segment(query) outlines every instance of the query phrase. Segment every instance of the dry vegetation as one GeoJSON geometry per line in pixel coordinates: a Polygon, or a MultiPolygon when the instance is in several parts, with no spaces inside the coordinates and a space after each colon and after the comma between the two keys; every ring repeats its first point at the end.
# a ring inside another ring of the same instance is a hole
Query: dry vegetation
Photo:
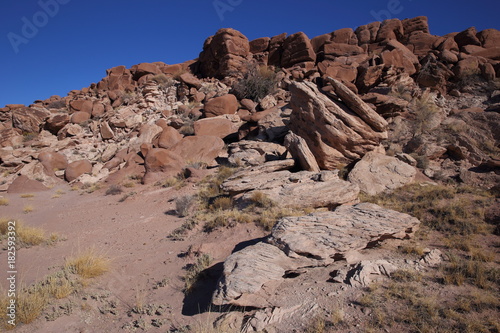
{"type": "Polygon", "coordinates": [[[485,222],[484,217],[485,209],[494,203],[494,197],[486,191],[473,188],[457,186],[425,186],[414,184],[399,189],[390,194],[375,196],[364,196],[364,200],[416,216],[423,224],[417,240],[408,243],[399,249],[410,257],[421,256],[425,247],[441,247],[445,254],[445,261],[438,267],[419,272],[410,270],[398,271],[392,274],[392,280],[387,283],[377,284],[367,288],[363,297],[354,301],[371,312],[370,319],[365,330],[375,332],[394,329],[410,332],[499,332],[500,324],[498,320],[500,280],[499,259],[494,245],[489,240],[494,228],[485,222]]]}
{"type": "MultiPolygon", "coordinates": [[[[85,279],[96,277],[105,273],[109,268],[109,260],[95,253],[95,251],[88,251],[75,258],[68,260],[62,269],[52,274],[45,277],[39,282],[30,286],[20,286],[17,296],[16,318],[17,324],[21,323],[26,324],[30,323],[40,317],[52,300],[63,299],[80,290],[86,285],[85,279]]],[[[7,329],[14,328],[7,322],[9,319],[3,310],[0,314],[0,327],[7,329]]],[[[5,308],[9,301],[5,292],[1,292],[0,307],[5,308]]]]}
{"type": "Polygon", "coordinates": [[[184,290],[183,288],[184,293],[189,294],[196,286],[199,281],[203,278],[204,272],[212,264],[212,260],[210,256],[206,254],[201,254],[197,259],[196,263],[187,266],[185,276],[183,277],[184,283],[184,290]]]}
{"type": "Polygon", "coordinates": [[[27,226],[21,221],[4,218],[0,218],[0,241],[6,238],[10,221],[15,221],[16,243],[18,247],[29,247],[44,244],[50,245],[62,239],[58,234],[52,233],[47,237],[45,232],[43,229],[27,226]]]}

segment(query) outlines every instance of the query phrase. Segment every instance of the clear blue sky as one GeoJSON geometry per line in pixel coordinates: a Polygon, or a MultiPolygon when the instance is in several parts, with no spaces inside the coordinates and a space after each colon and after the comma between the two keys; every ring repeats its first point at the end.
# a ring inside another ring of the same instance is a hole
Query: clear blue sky
{"type": "Polygon", "coordinates": [[[285,0],[264,1],[256,0],[99,0],[4,0],[0,14],[0,62],[2,66],[0,92],[0,106],[7,104],[30,104],[37,99],[44,99],[54,95],[65,96],[70,90],[83,88],[105,76],[105,69],[120,65],[131,66],[138,63],[160,61],[171,64],[196,58],[201,50],[205,39],[222,27],[232,27],[242,32],[251,40],[259,37],[303,31],[310,37],[347,27],[355,28],[360,25],[390,17],[402,19],[422,15],[428,16],[432,35],[441,35],[474,26],[479,30],[490,28],[500,29],[500,0],[401,0],[363,1],[313,0],[307,1],[285,0]]]}

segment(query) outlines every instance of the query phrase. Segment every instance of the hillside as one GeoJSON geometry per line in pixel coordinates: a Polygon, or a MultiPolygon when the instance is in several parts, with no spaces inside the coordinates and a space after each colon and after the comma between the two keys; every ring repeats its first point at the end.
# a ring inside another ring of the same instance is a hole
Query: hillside
{"type": "Polygon", "coordinates": [[[113,67],[99,83],[28,105],[7,105],[0,109],[0,228],[3,263],[11,257],[7,235],[11,221],[17,221],[17,321],[14,327],[1,315],[5,328],[21,332],[95,332],[99,331],[198,332],[499,332],[498,274],[500,154],[500,30],[472,28],[442,36],[431,35],[426,16],[403,20],[393,19],[335,31],[311,38],[300,32],[250,40],[234,29],[221,29],[206,39],[198,59],[170,65],[160,62],[113,67]],[[105,267],[98,273],[85,276],[70,259],[80,253],[94,256],[105,267]],[[22,227],[45,233],[36,242],[24,239],[22,227]],[[39,300],[22,301],[35,295],[39,300]]]}

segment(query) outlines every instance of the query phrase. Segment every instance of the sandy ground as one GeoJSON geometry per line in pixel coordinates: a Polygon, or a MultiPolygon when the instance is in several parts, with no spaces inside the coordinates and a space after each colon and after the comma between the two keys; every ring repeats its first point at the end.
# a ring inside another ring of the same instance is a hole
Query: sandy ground
{"type": "MultiPolygon", "coordinates": [[[[124,194],[105,196],[105,188],[89,194],[71,190],[68,186],[62,185],[45,192],[36,192],[32,198],[23,198],[18,194],[2,194],[9,199],[9,206],[0,206],[0,216],[22,220],[27,225],[42,228],[49,234],[55,232],[66,239],[50,246],[44,245],[20,249],[17,254],[18,284],[29,285],[58,270],[64,265],[65,259],[93,247],[97,253],[104,254],[112,260],[110,272],[93,280],[82,292],[52,303],[46,312],[65,313],[54,320],[40,318],[31,324],[17,326],[15,332],[114,332],[145,329],[149,332],[163,332],[205,319],[196,313],[204,312],[209,301],[222,262],[238,245],[264,236],[264,232],[251,224],[241,225],[207,234],[195,229],[183,242],[166,239],[170,232],[182,224],[183,220],[175,215],[175,198],[190,193],[195,193],[197,185],[189,184],[181,189],[137,185],[133,188],[124,188],[124,194]],[[184,268],[197,260],[188,250],[201,248],[213,258],[213,275],[207,285],[187,298],[182,291],[184,268]],[[138,192],[123,202],[118,202],[122,195],[132,191],[138,192]],[[146,313],[138,314],[131,311],[138,304],[146,313]],[[27,204],[34,208],[29,214],[22,211],[27,204]],[[65,192],[57,198],[53,198],[58,192],[65,192]],[[159,307],[161,311],[149,311],[159,307]]],[[[0,279],[2,288],[6,289],[6,251],[2,249],[0,253],[0,279]]]]}

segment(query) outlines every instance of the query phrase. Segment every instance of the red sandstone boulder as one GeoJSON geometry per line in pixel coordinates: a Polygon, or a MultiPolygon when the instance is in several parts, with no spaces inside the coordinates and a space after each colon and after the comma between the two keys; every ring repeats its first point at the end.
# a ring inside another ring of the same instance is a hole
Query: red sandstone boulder
{"type": "Polygon", "coordinates": [[[216,136],[189,136],[185,137],[168,150],[175,153],[182,157],[184,161],[197,162],[201,162],[209,164],[213,164],[215,159],[224,147],[224,141],[220,138],[216,136]]]}
{"type": "Polygon", "coordinates": [[[25,193],[45,191],[49,189],[40,182],[36,180],[33,180],[24,175],[19,175],[10,185],[7,190],[8,193],[25,193]]]}
{"type": "Polygon", "coordinates": [[[408,40],[409,36],[413,33],[418,31],[427,34],[429,34],[428,18],[424,16],[420,16],[418,17],[405,19],[401,21],[402,23],[403,28],[404,32],[405,40],[408,40]]]}
{"type": "Polygon", "coordinates": [[[43,122],[52,114],[44,108],[34,107],[32,108],[23,106],[12,111],[12,127],[17,128],[26,133],[39,133],[43,122]]]}
{"type": "Polygon", "coordinates": [[[325,59],[335,60],[336,57],[347,56],[352,56],[361,54],[365,53],[363,49],[356,45],[343,44],[332,42],[326,42],[323,47],[322,50],[324,54],[325,59]]]}
{"type": "Polygon", "coordinates": [[[238,109],[238,102],[237,97],[231,94],[227,94],[219,97],[214,98],[205,103],[204,107],[205,117],[213,117],[222,115],[227,114],[235,114],[238,109]]]}
{"type": "Polygon", "coordinates": [[[306,34],[302,32],[298,32],[289,36],[284,40],[283,45],[283,52],[281,58],[281,66],[285,68],[289,68],[298,63],[305,62],[315,62],[316,56],[309,39],[306,34]]]}
{"type": "Polygon", "coordinates": [[[45,170],[48,175],[53,176],[55,171],[61,170],[65,170],[68,164],[66,157],[62,154],[51,151],[45,151],[38,154],[38,159],[43,166],[45,170]]]}
{"type": "Polygon", "coordinates": [[[359,44],[360,45],[368,44],[371,43],[375,42],[380,26],[380,22],[372,22],[372,23],[358,27],[355,32],[357,36],[359,44]]]}
{"type": "Polygon", "coordinates": [[[65,179],[69,182],[73,181],[81,175],[87,173],[91,173],[92,169],[92,164],[87,160],[78,160],[80,161],[75,161],[71,163],[69,163],[65,171],[65,179]]]}
{"type": "Polygon", "coordinates": [[[270,41],[269,47],[268,64],[270,65],[277,66],[281,66],[281,61],[283,50],[283,46],[284,42],[287,37],[287,33],[282,33],[282,34],[272,37],[270,41]]]}
{"type": "Polygon", "coordinates": [[[495,29],[485,29],[485,30],[478,32],[476,36],[481,43],[484,48],[499,47],[500,45],[500,31],[495,29]]]}
{"type": "Polygon", "coordinates": [[[255,54],[263,52],[268,51],[271,38],[267,37],[263,37],[250,41],[249,45],[250,47],[250,53],[255,54]]]}
{"type": "Polygon", "coordinates": [[[70,117],[66,114],[57,114],[53,115],[47,119],[45,125],[45,129],[52,133],[52,134],[57,135],[58,131],[62,129],[68,122],[69,124],[70,117]]]}
{"type": "Polygon", "coordinates": [[[470,57],[459,61],[455,67],[454,66],[453,73],[454,71],[456,77],[460,79],[463,79],[473,75],[477,75],[481,73],[481,71],[479,67],[479,62],[477,58],[475,57],[470,57]]]}
{"type": "Polygon", "coordinates": [[[398,19],[390,19],[382,22],[382,23],[377,33],[377,38],[376,36],[375,42],[380,42],[386,40],[395,39],[399,41],[403,40],[404,32],[402,22],[398,19]]]}
{"type": "Polygon", "coordinates": [[[188,72],[184,73],[179,76],[179,80],[184,83],[191,87],[195,87],[197,89],[201,88],[202,84],[202,82],[196,77],[192,74],[188,72]]]}
{"type": "Polygon", "coordinates": [[[221,78],[236,73],[245,71],[247,59],[250,53],[250,48],[248,39],[241,33],[233,29],[219,29],[216,34],[210,37],[205,41],[203,49],[199,57],[200,71],[203,76],[221,78]]]}
{"type": "Polygon", "coordinates": [[[200,119],[194,123],[194,131],[196,136],[216,136],[220,138],[224,138],[230,134],[234,134],[238,132],[238,126],[234,124],[231,120],[224,118],[217,117],[213,118],[200,119]]]}
{"type": "Polygon", "coordinates": [[[92,113],[93,106],[93,102],[90,100],[84,100],[80,99],[78,100],[74,100],[70,102],[70,111],[73,112],[81,111],[90,114],[92,113]]]}
{"type": "Polygon", "coordinates": [[[173,146],[182,139],[182,135],[174,128],[169,126],[165,127],[163,127],[163,131],[162,132],[158,138],[157,146],[161,148],[167,149],[173,146]]]}
{"type": "Polygon", "coordinates": [[[424,56],[434,48],[434,45],[439,38],[428,33],[424,33],[423,31],[415,31],[408,36],[406,46],[417,56],[424,56]]]}
{"type": "Polygon", "coordinates": [[[154,148],[148,150],[147,154],[144,161],[145,165],[146,173],[143,179],[143,184],[148,184],[153,183],[159,180],[178,175],[182,170],[185,164],[183,158],[174,152],[160,148],[154,148]]]}
{"type": "Polygon", "coordinates": [[[81,124],[89,120],[91,115],[90,113],[85,112],[81,111],[77,111],[71,115],[70,122],[74,124],[81,124]]]}
{"type": "Polygon", "coordinates": [[[157,65],[153,63],[141,63],[136,65],[135,65],[130,68],[130,71],[133,76],[134,80],[138,80],[141,77],[145,75],[151,74],[155,75],[161,73],[161,71],[157,65]]]}
{"type": "Polygon", "coordinates": [[[481,42],[479,40],[476,36],[477,32],[475,28],[476,27],[471,27],[454,36],[454,39],[460,48],[461,47],[467,45],[474,45],[481,46],[481,42]]]}

